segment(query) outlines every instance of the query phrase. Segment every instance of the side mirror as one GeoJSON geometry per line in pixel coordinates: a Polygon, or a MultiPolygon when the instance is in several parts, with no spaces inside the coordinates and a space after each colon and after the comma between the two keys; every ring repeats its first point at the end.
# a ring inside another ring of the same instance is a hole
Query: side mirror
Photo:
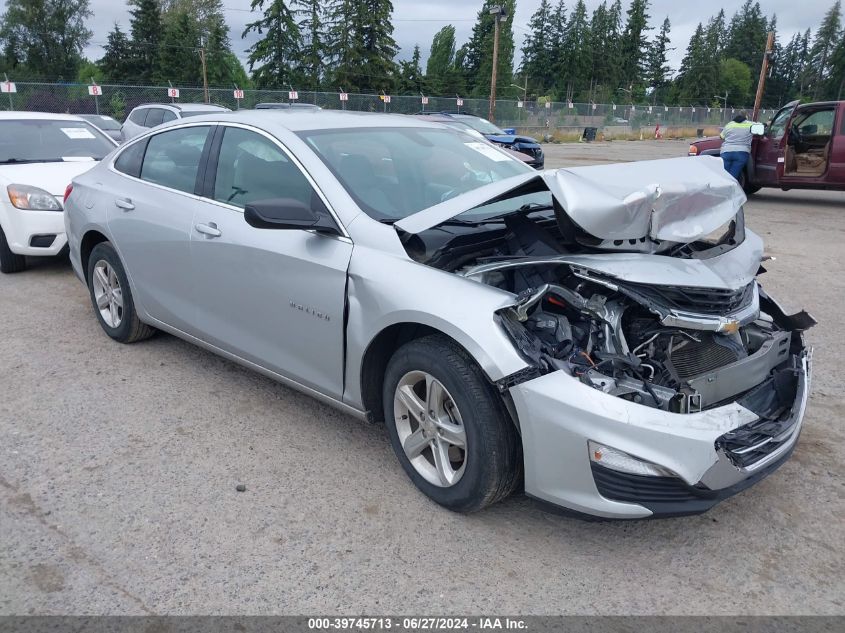
{"type": "Polygon", "coordinates": [[[765,132],[765,125],[762,123],[752,123],[750,130],[752,135],[757,136],[762,136],[765,132]]]}
{"type": "Polygon", "coordinates": [[[253,201],[245,206],[244,217],[247,223],[255,228],[268,229],[295,230],[314,230],[318,232],[338,235],[339,231],[333,221],[323,209],[316,210],[298,200],[287,198],[270,199],[253,201]]]}

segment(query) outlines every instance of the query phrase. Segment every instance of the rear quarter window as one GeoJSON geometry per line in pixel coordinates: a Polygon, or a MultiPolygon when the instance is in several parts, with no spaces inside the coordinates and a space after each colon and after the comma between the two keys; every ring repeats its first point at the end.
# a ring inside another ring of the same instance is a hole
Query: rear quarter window
{"type": "Polygon", "coordinates": [[[115,161],[114,165],[115,169],[125,174],[138,178],[140,177],[142,164],[147,144],[146,140],[131,145],[122,152],[115,161]]]}

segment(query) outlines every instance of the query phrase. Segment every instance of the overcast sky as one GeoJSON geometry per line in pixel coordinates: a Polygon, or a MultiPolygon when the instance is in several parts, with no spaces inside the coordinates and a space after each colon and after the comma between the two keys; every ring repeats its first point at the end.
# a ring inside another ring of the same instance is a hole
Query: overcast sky
{"type": "MultiPolygon", "coordinates": [[[[425,61],[434,34],[443,26],[452,23],[456,28],[458,47],[468,39],[479,8],[482,3],[478,0],[393,0],[395,37],[401,48],[400,58],[409,58],[415,44],[419,44],[425,61]]],[[[651,24],[657,29],[667,15],[672,23],[670,64],[674,70],[678,68],[689,40],[698,22],[705,21],[722,6],[729,18],[743,4],[743,0],[723,0],[719,3],[695,2],[688,0],[652,0],[650,4],[651,24]]],[[[762,0],[760,4],[767,15],[777,14],[780,41],[787,41],[793,33],[811,28],[814,32],[834,0],[762,0]]],[[[89,0],[94,16],[89,23],[94,33],[91,46],[86,49],[86,56],[95,60],[102,56],[102,46],[115,21],[124,29],[128,31],[129,21],[128,7],[116,0],[89,0]]],[[[249,12],[250,0],[224,0],[225,13],[230,29],[233,50],[242,60],[246,59],[245,51],[255,39],[254,33],[246,39],[240,39],[245,24],[256,18],[249,12]]],[[[517,10],[514,21],[514,36],[519,50],[527,31],[527,24],[541,0],[517,0],[517,10]]],[[[585,0],[590,12],[599,4],[601,0],[585,0]]],[[[576,1],[568,0],[567,12],[576,1]]],[[[623,0],[623,8],[627,9],[629,1],[623,0]]],[[[0,0],[0,6],[5,5],[5,0],[0,0]]]]}

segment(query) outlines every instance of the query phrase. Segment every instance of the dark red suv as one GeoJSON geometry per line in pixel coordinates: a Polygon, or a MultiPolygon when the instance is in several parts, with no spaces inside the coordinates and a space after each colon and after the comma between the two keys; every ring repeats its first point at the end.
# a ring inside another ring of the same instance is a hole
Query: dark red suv
{"type": "MultiPolygon", "coordinates": [[[[764,187],[776,187],[784,190],[795,189],[816,189],[845,190],[845,101],[801,104],[796,100],[780,109],[772,120],[766,125],[764,134],[753,138],[750,159],[740,181],[747,193],[753,193],[764,187]]],[[[690,145],[689,155],[719,155],[722,142],[718,136],[699,140],[690,145]]]]}

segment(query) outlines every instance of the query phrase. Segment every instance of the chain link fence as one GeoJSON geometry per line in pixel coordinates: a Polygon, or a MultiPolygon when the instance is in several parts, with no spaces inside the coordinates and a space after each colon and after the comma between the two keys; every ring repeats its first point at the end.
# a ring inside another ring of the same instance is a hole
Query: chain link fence
{"type": "MultiPolygon", "coordinates": [[[[516,128],[536,136],[567,134],[579,135],[586,127],[594,127],[612,134],[644,134],[652,136],[659,123],[664,136],[682,136],[711,131],[729,121],[739,110],[752,108],[724,108],[704,106],[668,106],[656,104],[596,104],[590,103],[518,101],[512,99],[496,101],[495,119],[499,126],[516,128]]],[[[100,85],[101,95],[91,96],[86,84],[15,82],[17,92],[0,95],[0,109],[81,114],[105,114],[121,121],[138,105],[152,102],[201,103],[205,100],[203,88],[179,88],[179,98],[168,98],[168,86],[100,85]]],[[[314,104],[325,109],[412,114],[424,111],[462,112],[487,117],[489,113],[489,99],[409,96],[349,93],[343,102],[338,92],[299,92],[296,102],[314,104]]],[[[253,108],[259,102],[290,102],[288,90],[243,90],[243,99],[236,99],[233,89],[210,88],[210,102],[235,110],[253,108]]],[[[764,121],[774,115],[774,110],[762,110],[759,118],[764,121]]]]}

